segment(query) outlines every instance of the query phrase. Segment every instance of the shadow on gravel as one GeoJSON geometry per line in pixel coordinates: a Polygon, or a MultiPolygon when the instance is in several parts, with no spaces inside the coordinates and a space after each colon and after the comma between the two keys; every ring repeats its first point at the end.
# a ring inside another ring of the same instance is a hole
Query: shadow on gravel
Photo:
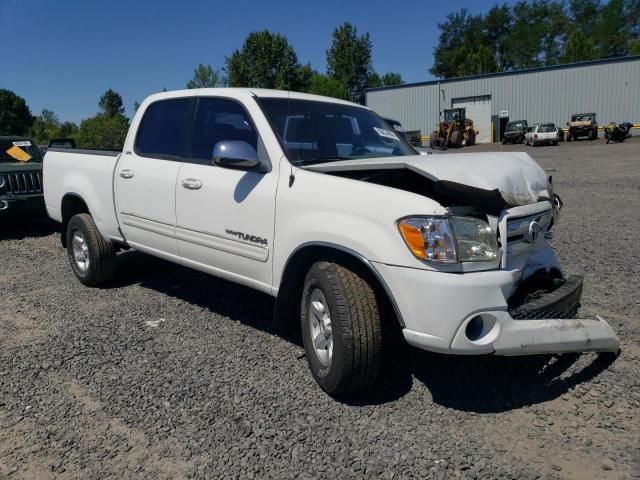
{"type": "MultiPolygon", "coordinates": [[[[355,406],[383,404],[399,399],[411,390],[414,379],[423,383],[431,392],[434,403],[457,410],[480,413],[501,412],[552,400],[577,385],[595,377],[614,362],[616,355],[573,354],[514,357],[482,356],[473,357],[436,354],[415,349],[399,340],[391,343],[389,349],[392,353],[385,363],[379,382],[373,389],[359,395],[340,397],[342,403],[355,406]],[[584,366],[591,356],[593,361],[584,366]]],[[[106,288],[118,288],[136,284],[171,296],[265,332],[274,333],[273,323],[274,299],[266,294],[221,279],[136,252],[127,252],[118,258],[118,279],[106,288]]]]}
{"type": "Polygon", "coordinates": [[[542,355],[515,357],[484,356],[478,357],[468,357],[441,355],[415,350],[409,353],[411,369],[416,378],[425,384],[432,394],[434,403],[459,410],[479,413],[502,412],[555,399],[577,385],[594,378],[611,365],[616,359],[616,354],[584,354],[542,355]],[[583,366],[591,358],[591,362],[583,366]]]}
{"type": "Polygon", "coordinates": [[[47,218],[38,218],[40,219],[20,220],[3,220],[0,224],[0,241],[5,240],[20,240],[31,237],[42,237],[47,236],[59,231],[59,224],[47,218]]]}
{"type": "Polygon", "coordinates": [[[270,296],[249,288],[229,282],[225,280],[137,252],[131,251],[118,256],[118,274],[115,281],[104,288],[118,288],[135,284],[160,292],[256,328],[273,333],[272,323],[275,300],[270,296]]]}

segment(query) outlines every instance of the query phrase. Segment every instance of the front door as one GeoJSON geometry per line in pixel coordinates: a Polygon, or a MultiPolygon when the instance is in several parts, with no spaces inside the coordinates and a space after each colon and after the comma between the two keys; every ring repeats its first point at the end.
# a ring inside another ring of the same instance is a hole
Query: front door
{"type": "MultiPolygon", "coordinates": [[[[214,146],[221,141],[239,141],[246,142],[257,151],[259,157],[264,159],[267,154],[249,115],[241,104],[234,100],[222,98],[200,98],[197,105],[192,139],[191,160],[181,165],[176,186],[176,231],[179,251],[183,264],[267,291],[271,288],[271,264],[273,249],[275,202],[277,172],[262,173],[231,169],[214,165],[212,161],[214,146]]],[[[277,162],[272,162],[274,170],[278,168],[277,162]]]]}
{"type": "Polygon", "coordinates": [[[176,214],[175,191],[176,181],[182,160],[187,157],[187,138],[190,125],[192,98],[187,98],[157,101],[148,107],[140,123],[133,148],[124,152],[123,156],[117,165],[115,185],[116,207],[120,226],[127,241],[132,247],[178,261],[177,241],[175,237],[176,214]]]}

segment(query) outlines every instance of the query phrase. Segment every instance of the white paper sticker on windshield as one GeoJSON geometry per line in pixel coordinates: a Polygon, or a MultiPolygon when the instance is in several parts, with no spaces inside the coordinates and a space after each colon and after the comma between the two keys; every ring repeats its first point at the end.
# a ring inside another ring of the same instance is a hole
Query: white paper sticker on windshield
{"type": "Polygon", "coordinates": [[[397,135],[393,132],[388,130],[376,127],[373,127],[376,132],[382,137],[389,138],[389,139],[398,140],[398,139],[397,135]]]}
{"type": "Polygon", "coordinates": [[[29,147],[32,145],[30,141],[15,141],[11,143],[14,144],[12,145],[19,147],[29,147]]]}

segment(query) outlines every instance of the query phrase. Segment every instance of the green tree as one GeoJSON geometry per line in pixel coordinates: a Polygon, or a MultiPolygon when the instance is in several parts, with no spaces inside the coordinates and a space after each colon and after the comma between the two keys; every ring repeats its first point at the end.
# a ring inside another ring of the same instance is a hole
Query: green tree
{"type": "Polygon", "coordinates": [[[628,44],[631,34],[631,20],[625,17],[625,0],[610,0],[607,5],[603,6],[600,12],[599,21],[596,27],[597,46],[601,57],[610,57],[621,56],[627,54],[628,44]]]}
{"type": "Polygon", "coordinates": [[[125,116],[121,114],[110,116],[105,113],[101,113],[91,118],[86,119],[81,122],[77,137],[78,146],[85,148],[119,149],[123,146],[128,130],[129,125],[125,116]]]}
{"type": "Polygon", "coordinates": [[[47,144],[52,138],[66,138],[75,137],[78,131],[78,126],[72,122],[61,122],[55,113],[47,109],[43,109],[40,115],[35,118],[34,122],[29,131],[29,135],[37,144],[47,144]]]}
{"type": "Polygon", "coordinates": [[[192,79],[188,81],[186,85],[188,89],[221,87],[225,86],[226,82],[223,76],[219,71],[215,70],[209,65],[199,64],[194,70],[194,74],[192,79]]]}
{"type": "Polygon", "coordinates": [[[304,68],[299,65],[295,51],[290,45],[285,36],[265,30],[260,32],[253,32],[248,35],[241,49],[234,51],[225,61],[229,86],[236,87],[270,88],[292,90],[301,90],[305,86],[300,84],[300,69],[304,68]]]}
{"type": "Polygon", "coordinates": [[[498,69],[494,48],[488,47],[492,42],[485,24],[485,19],[481,16],[469,15],[467,9],[463,9],[458,12],[449,14],[445,22],[439,24],[440,33],[439,42],[434,51],[434,63],[430,71],[433,75],[445,78],[492,72],[498,69]]]}
{"type": "Polygon", "coordinates": [[[511,66],[508,54],[508,36],[513,22],[510,7],[506,4],[493,6],[487,13],[484,18],[484,28],[486,32],[487,40],[486,46],[489,46],[495,53],[495,63],[498,71],[510,70],[511,66]]]}
{"type": "Polygon", "coordinates": [[[571,63],[596,59],[599,57],[592,39],[581,30],[575,30],[570,34],[565,43],[562,58],[562,63],[571,63]]]}
{"type": "Polygon", "coordinates": [[[326,51],[327,61],[327,73],[345,85],[349,93],[349,99],[358,102],[364,102],[364,90],[373,71],[371,50],[372,44],[368,33],[358,36],[357,28],[349,23],[345,23],[334,31],[330,49],[326,51]]]}
{"type": "Polygon", "coordinates": [[[30,127],[33,123],[34,119],[24,99],[13,92],[5,89],[0,89],[0,135],[25,135],[30,127]]]}
{"type": "Polygon", "coordinates": [[[345,85],[341,82],[333,77],[314,72],[311,77],[306,91],[309,93],[347,100],[349,99],[349,93],[345,85]]]}
{"type": "Polygon", "coordinates": [[[632,55],[640,55],[640,40],[636,39],[631,39],[629,43],[629,54],[632,55]]]}
{"type": "Polygon", "coordinates": [[[583,32],[585,36],[592,38],[596,35],[596,31],[600,12],[600,0],[570,0],[569,2],[568,15],[571,22],[571,28],[574,30],[579,30],[583,32]]]}
{"type": "Polygon", "coordinates": [[[106,115],[110,117],[118,115],[124,115],[124,109],[122,97],[118,93],[111,89],[109,89],[102,95],[99,101],[99,106],[102,111],[106,115]]]}
{"type": "Polygon", "coordinates": [[[399,73],[391,72],[387,72],[382,76],[381,80],[383,85],[385,86],[400,85],[405,83],[402,78],[401,74],[399,73]]]}

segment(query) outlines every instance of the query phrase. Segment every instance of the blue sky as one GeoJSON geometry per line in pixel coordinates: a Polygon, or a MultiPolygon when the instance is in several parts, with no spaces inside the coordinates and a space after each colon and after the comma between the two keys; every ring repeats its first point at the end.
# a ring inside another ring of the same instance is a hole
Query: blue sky
{"type": "Polygon", "coordinates": [[[325,51],[330,46],[332,31],[346,20],[355,25],[360,33],[369,32],[373,42],[374,67],[381,74],[388,71],[400,72],[407,83],[431,78],[428,73],[438,36],[437,23],[443,21],[448,13],[466,6],[472,13],[485,12],[494,3],[462,0],[448,4],[430,1],[326,0],[218,1],[54,0],[0,0],[0,29],[3,39],[3,61],[0,65],[0,87],[12,90],[25,99],[35,115],[45,108],[52,110],[63,120],[79,121],[96,113],[98,97],[110,87],[122,95],[127,112],[131,114],[133,103],[165,87],[169,90],[184,88],[197,64],[202,63],[221,69],[225,56],[241,46],[248,32],[265,29],[284,34],[295,49],[301,63],[310,62],[315,69],[325,72],[325,51]],[[450,5],[451,10],[441,10],[438,5],[450,5]]]}

